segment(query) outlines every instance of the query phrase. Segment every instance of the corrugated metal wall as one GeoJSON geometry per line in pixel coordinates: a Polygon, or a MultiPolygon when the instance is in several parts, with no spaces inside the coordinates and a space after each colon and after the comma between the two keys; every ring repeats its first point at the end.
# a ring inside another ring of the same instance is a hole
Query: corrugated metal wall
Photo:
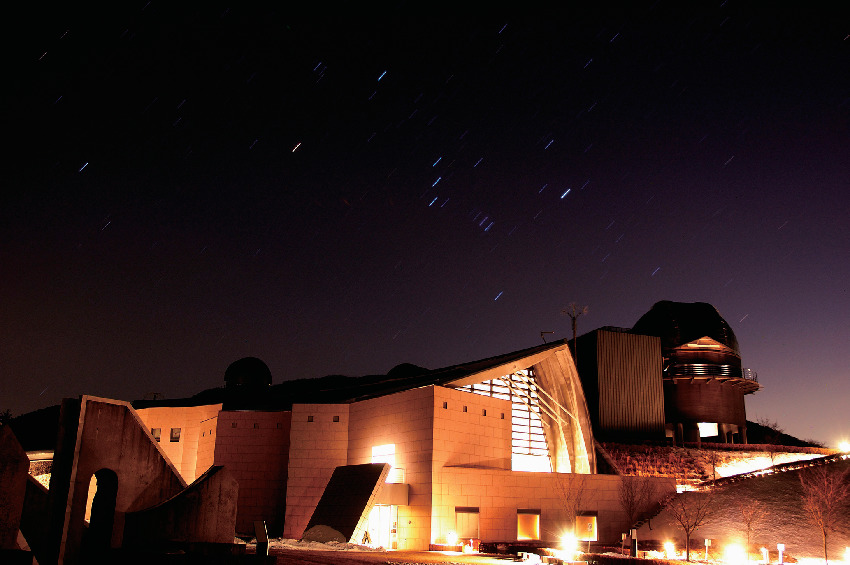
{"type": "Polygon", "coordinates": [[[633,434],[648,438],[663,438],[665,431],[664,395],[662,386],[661,367],[662,360],[660,339],[656,337],[600,330],[597,334],[597,351],[600,436],[614,437],[633,434]]]}

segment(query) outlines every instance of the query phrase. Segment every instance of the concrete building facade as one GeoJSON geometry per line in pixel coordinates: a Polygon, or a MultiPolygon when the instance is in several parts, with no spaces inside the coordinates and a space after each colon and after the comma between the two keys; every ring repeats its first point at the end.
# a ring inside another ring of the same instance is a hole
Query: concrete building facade
{"type": "MultiPolygon", "coordinates": [[[[202,472],[204,461],[227,467],[240,484],[236,532],[252,533],[254,520],[265,519],[271,530],[291,539],[302,537],[336,468],[375,463],[390,464],[390,472],[374,506],[368,510],[368,542],[390,548],[417,549],[483,541],[554,540],[573,528],[577,514],[588,514],[598,524],[597,539],[615,542],[628,527],[617,496],[621,477],[596,474],[596,451],[587,404],[566,342],[558,342],[476,362],[353,387],[333,402],[294,402],[284,410],[228,409],[228,403],[178,408],[159,406],[140,407],[136,410],[146,426],[161,428],[161,443],[173,428],[199,431],[186,436],[193,442],[167,451],[182,459],[180,470],[202,472]]],[[[657,478],[659,497],[674,491],[673,480],[657,478]]]]}

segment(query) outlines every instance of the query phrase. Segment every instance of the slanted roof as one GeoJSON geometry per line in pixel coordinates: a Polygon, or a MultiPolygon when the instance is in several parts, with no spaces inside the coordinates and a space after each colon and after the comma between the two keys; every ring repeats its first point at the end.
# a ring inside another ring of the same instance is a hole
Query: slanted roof
{"type": "Polygon", "coordinates": [[[320,378],[285,381],[263,390],[261,395],[251,391],[223,388],[208,389],[189,398],[170,400],[139,400],[132,403],[135,408],[145,408],[157,406],[189,406],[205,404],[223,403],[223,410],[290,410],[293,404],[314,403],[330,404],[355,402],[426,386],[461,386],[494,378],[530,367],[539,361],[559,350],[568,348],[567,340],[560,340],[480,360],[432,370],[405,364],[390,371],[385,375],[370,375],[359,377],[332,375],[320,378]]]}

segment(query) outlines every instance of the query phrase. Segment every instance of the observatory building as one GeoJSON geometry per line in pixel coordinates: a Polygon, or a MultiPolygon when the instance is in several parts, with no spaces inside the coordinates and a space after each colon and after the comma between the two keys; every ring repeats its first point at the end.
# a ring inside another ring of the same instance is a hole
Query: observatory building
{"type": "Polygon", "coordinates": [[[724,443],[746,443],[746,415],[744,397],[760,389],[755,372],[742,370],[739,346],[731,327],[710,303],[657,302],[631,329],[607,327],[595,330],[578,338],[577,360],[597,439],[604,441],[657,440],[667,437],[676,443],[708,441],[724,443]]]}

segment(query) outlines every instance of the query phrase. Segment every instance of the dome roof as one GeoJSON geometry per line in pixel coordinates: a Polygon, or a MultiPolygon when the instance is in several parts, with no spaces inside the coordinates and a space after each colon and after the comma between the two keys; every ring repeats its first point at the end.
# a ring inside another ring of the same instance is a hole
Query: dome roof
{"type": "Polygon", "coordinates": [[[701,302],[689,303],[667,301],[659,301],[651,309],[639,319],[632,329],[632,333],[660,337],[662,349],[667,350],[672,349],[706,336],[730,348],[740,357],[740,351],[736,336],[729,325],[711,304],[701,302]]]}
{"type": "Polygon", "coordinates": [[[269,386],[273,383],[271,373],[267,365],[261,360],[255,357],[245,357],[234,362],[229,365],[225,372],[224,379],[227,387],[238,386],[247,386],[252,387],[269,386]]]}

